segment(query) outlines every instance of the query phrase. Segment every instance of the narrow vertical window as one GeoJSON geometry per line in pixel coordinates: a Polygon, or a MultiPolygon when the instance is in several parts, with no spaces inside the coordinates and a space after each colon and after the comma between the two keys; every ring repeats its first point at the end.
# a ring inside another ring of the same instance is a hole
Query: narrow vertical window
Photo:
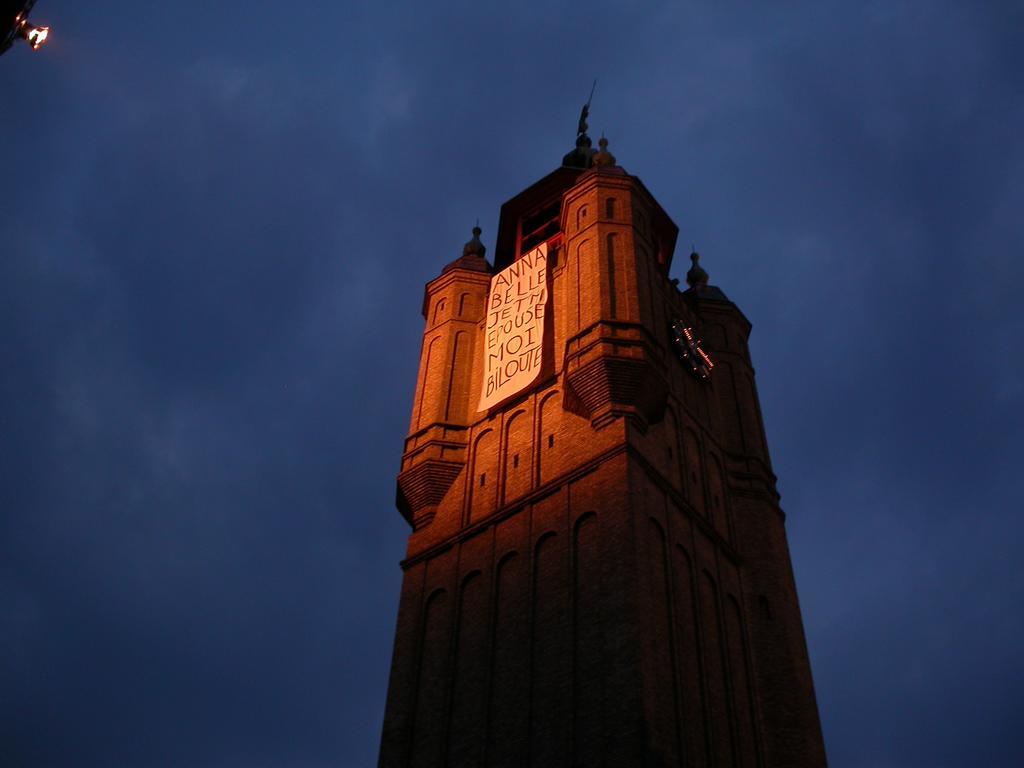
{"type": "Polygon", "coordinates": [[[616,202],[615,198],[608,198],[606,202],[606,218],[610,219],[614,219],[616,215],[616,202]]]}

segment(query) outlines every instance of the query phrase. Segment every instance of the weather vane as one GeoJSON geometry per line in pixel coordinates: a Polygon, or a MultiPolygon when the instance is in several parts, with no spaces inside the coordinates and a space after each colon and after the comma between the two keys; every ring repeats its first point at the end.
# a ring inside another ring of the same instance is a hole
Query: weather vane
{"type": "Polygon", "coordinates": [[[589,114],[589,109],[596,86],[597,79],[595,78],[592,89],[587,101],[582,108],[578,126],[578,136],[585,135],[589,126],[586,121],[589,114]]]}

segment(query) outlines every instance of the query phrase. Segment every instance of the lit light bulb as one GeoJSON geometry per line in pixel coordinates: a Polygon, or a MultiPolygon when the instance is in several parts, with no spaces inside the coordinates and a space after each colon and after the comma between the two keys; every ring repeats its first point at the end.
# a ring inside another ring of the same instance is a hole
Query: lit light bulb
{"type": "Polygon", "coordinates": [[[47,41],[50,31],[49,27],[38,27],[22,22],[21,36],[27,41],[33,50],[37,50],[47,41]]]}

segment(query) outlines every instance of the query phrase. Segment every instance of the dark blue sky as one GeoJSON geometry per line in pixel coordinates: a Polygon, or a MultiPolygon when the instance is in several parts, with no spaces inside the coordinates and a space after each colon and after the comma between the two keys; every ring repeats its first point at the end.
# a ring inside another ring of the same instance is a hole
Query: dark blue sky
{"type": "Polygon", "coordinates": [[[147,3],[40,0],[33,16],[54,26],[50,46],[36,55],[20,44],[0,58],[0,140],[4,156],[0,225],[0,764],[7,766],[360,767],[375,764],[407,527],[394,508],[394,484],[419,360],[422,285],[458,254],[478,216],[491,253],[500,204],[554,168],[572,144],[579,107],[597,76],[591,123],[628,171],[640,177],[680,227],[677,277],[694,242],[711,277],[754,323],[751,347],[789,534],[830,762],[836,768],[1023,766],[1024,592],[1019,541],[1024,537],[1024,314],[1018,304],[1024,272],[1024,7],[1017,3],[802,3],[540,4],[147,3]]]}

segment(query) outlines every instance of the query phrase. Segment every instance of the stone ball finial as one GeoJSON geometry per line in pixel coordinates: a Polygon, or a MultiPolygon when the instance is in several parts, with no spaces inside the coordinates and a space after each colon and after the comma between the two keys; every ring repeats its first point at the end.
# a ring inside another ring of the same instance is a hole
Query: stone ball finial
{"type": "Polygon", "coordinates": [[[483,232],[479,226],[475,226],[472,231],[474,237],[464,245],[463,256],[477,256],[483,258],[486,252],[486,248],[480,240],[480,234],[483,232]]]}
{"type": "Polygon", "coordinates": [[[593,158],[593,165],[598,166],[603,166],[607,167],[616,165],[616,158],[608,150],[608,140],[603,135],[598,143],[600,148],[593,158]]]}
{"type": "Polygon", "coordinates": [[[694,250],[690,256],[692,265],[686,275],[686,281],[691,288],[697,289],[706,288],[709,277],[708,273],[700,266],[699,261],[700,255],[694,250]]]}

